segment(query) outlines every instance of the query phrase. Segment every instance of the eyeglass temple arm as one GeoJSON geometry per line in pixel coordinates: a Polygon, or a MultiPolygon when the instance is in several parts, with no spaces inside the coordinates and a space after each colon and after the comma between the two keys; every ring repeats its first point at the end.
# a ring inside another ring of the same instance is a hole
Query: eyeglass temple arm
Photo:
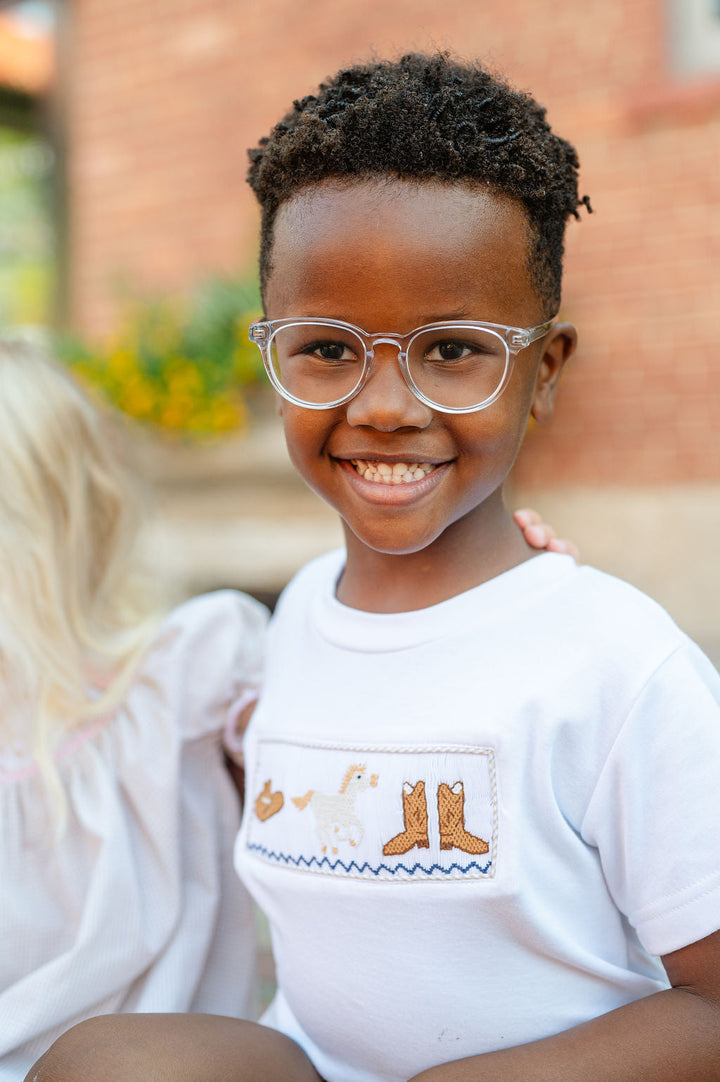
{"type": "Polygon", "coordinates": [[[518,352],[547,334],[552,327],[555,321],[553,317],[553,319],[529,329],[514,329],[509,332],[506,339],[508,345],[511,350],[518,352]]]}

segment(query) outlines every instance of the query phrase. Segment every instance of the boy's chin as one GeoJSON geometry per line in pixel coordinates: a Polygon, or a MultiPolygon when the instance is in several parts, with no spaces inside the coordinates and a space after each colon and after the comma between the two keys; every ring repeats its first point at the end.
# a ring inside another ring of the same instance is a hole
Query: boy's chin
{"type": "Polygon", "coordinates": [[[348,549],[362,547],[369,554],[375,554],[379,556],[402,557],[415,556],[424,552],[429,552],[442,534],[424,536],[420,538],[415,535],[407,537],[400,534],[392,537],[383,536],[379,537],[363,530],[354,529],[344,522],[344,530],[348,549]]]}
{"type": "Polygon", "coordinates": [[[461,549],[468,545],[475,549],[475,542],[461,541],[460,535],[473,535],[477,527],[469,521],[436,524],[427,517],[421,517],[419,522],[396,522],[391,526],[385,525],[373,530],[370,521],[349,522],[343,519],[342,523],[348,550],[354,554],[363,552],[366,556],[409,558],[425,556],[426,561],[445,560],[449,551],[455,551],[459,541],[461,549]]]}
{"type": "Polygon", "coordinates": [[[398,515],[393,523],[367,516],[341,518],[349,559],[358,558],[364,561],[385,558],[407,559],[414,567],[413,575],[419,571],[426,576],[434,567],[439,577],[463,568],[470,575],[488,565],[509,566],[524,559],[526,550],[521,534],[502,501],[502,490],[498,489],[479,505],[449,521],[442,515],[435,519],[429,514],[398,515]]]}

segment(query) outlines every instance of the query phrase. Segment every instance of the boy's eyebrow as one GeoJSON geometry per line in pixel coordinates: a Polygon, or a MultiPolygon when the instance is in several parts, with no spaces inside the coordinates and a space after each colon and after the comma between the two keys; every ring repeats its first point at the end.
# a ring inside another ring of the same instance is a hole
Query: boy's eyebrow
{"type": "MultiPolygon", "coordinates": [[[[423,314],[418,320],[416,326],[422,326],[437,323],[471,320],[476,321],[484,321],[481,313],[463,307],[458,309],[437,313],[423,314]]],[[[347,322],[355,326],[359,326],[356,320],[335,314],[321,313],[311,311],[310,313],[304,312],[301,318],[312,319],[337,319],[343,322],[347,322]]],[[[389,327],[382,328],[363,328],[368,330],[391,331],[389,327]]]]}
{"type": "MultiPolygon", "coordinates": [[[[419,327],[436,323],[441,323],[470,320],[477,321],[483,321],[483,314],[476,311],[465,306],[442,311],[435,311],[423,313],[418,317],[415,326],[419,327]]],[[[387,327],[381,328],[366,328],[375,332],[384,330],[390,332],[391,328],[387,327]]]]}
{"type": "MultiPolygon", "coordinates": [[[[463,305],[456,308],[426,312],[417,318],[415,328],[437,323],[446,323],[470,321],[477,322],[494,322],[487,314],[463,305]]],[[[352,318],[345,314],[341,315],[332,310],[324,311],[315,310],[313,305],[313,310],[302,312],[302,318],[311,319],[336,319],[342,322],[347,322],[354,326],[362,326],[356,319],[352,318]]],[[[398,328],[384,327],[362,327],[370,333],[399,333],[398,328]]],[[[300,319],[300,313],[296,313],[296,317],[300,319]]]]}
{"type": "Polygon", "coordinates": [[[479,313],[470,311],[465,305],[460,307],[444,311],[443,313],[429,314],[425,315],[423,319],[423,324],[429,324],[439,322],[448,322],[456,320],[477,319],[479,313]]]}

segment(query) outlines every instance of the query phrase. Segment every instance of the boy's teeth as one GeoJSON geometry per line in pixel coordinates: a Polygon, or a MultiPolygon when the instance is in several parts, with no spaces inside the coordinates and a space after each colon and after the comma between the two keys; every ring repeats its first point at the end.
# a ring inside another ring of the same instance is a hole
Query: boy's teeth
{"type": "Polygon", "coordinates": [[[388,484],[402,484],[421,479],[426,476],[435,469],[435,465],[428,463],[392,463],[357,460],[351,460],[356,470],[365,480],[388,484]]]}

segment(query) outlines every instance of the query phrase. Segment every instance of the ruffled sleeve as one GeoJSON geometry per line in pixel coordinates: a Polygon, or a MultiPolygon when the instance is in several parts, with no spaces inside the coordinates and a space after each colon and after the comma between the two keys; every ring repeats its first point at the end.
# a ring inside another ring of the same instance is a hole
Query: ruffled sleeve
{"type": "Polygon", "coordinates": [[[141,684],[158,683],[175,705],[174,714],[185,738],[192,739],[216,730],[222,730],[236,705],[257,695],[262,677],[265,636],[269,614],[265,607],[246,595],[228,589],[194,598],[175,609],[165,621],[143,666],[141,684]]]}

